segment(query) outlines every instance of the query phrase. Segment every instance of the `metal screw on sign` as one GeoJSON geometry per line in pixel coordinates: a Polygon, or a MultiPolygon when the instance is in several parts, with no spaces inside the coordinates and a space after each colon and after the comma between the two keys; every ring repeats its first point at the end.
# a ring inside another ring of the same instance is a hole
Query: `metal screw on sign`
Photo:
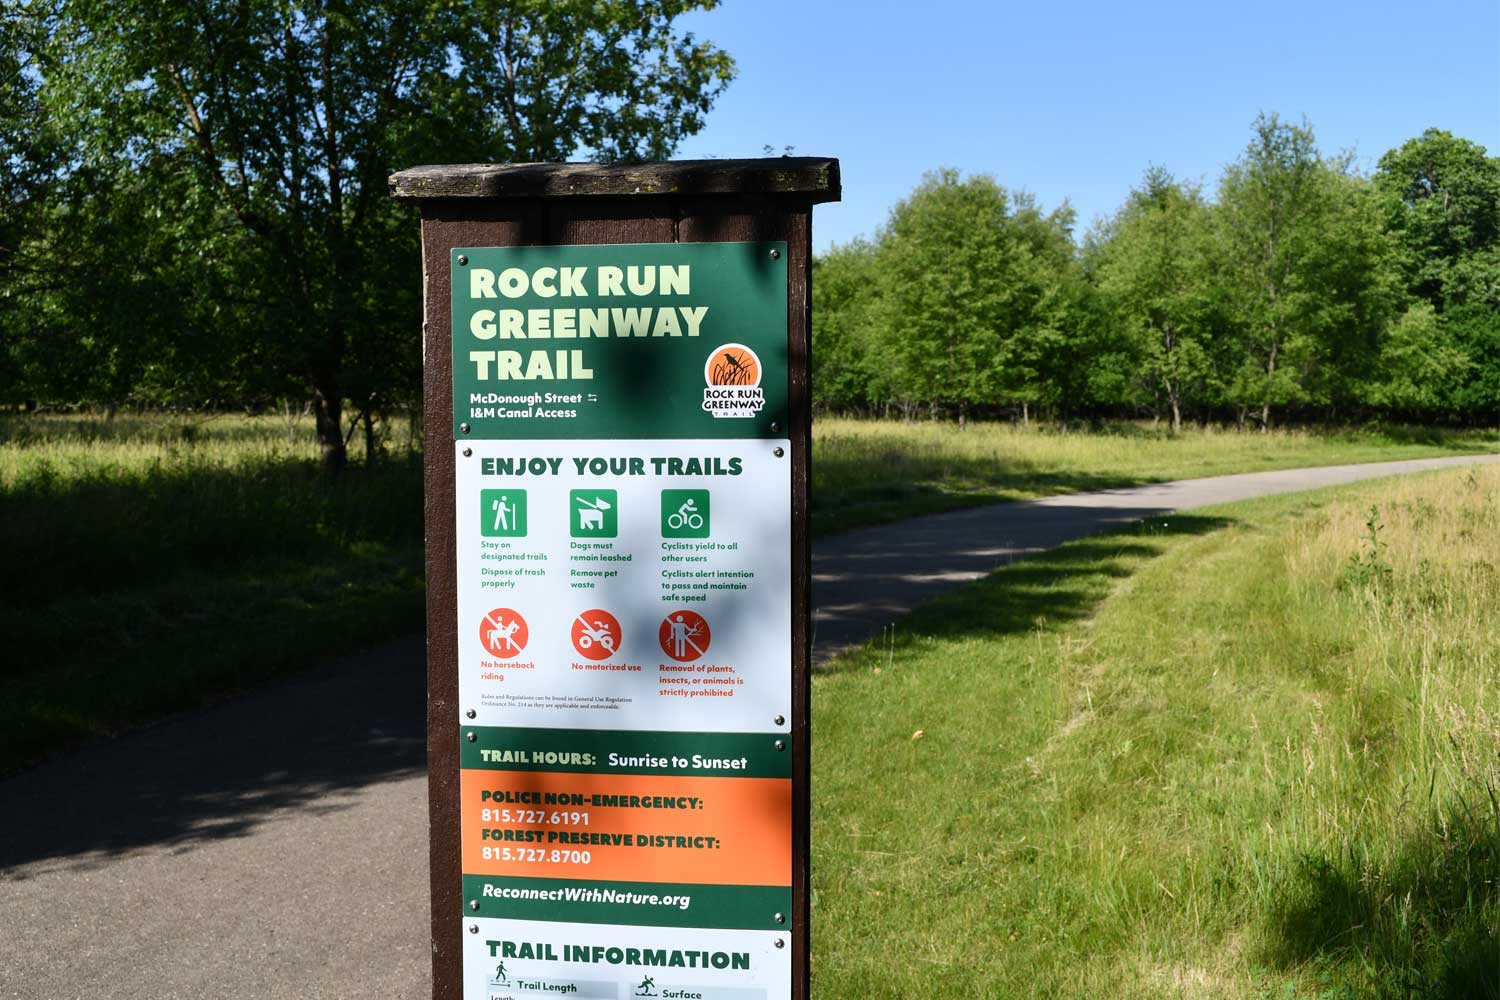
{"type": "Polygon", "coordinates": [[[471,900],[469,904],[470,911],[478,911],[480,907],[480,904],[478,900],[471,900]]]}
{"type": "Polygon", "coordinates": [[[770,425],[770,429],[773,433],[775,432],[779,432],[780,428],[779,422],[772,422],[770,425]]]}
{"type": "Polygon", "coordinates": [[[476,710],[472,709],[467,710],[466,714],[468,718],[472,719],[476,718],[477,714],[476,710]]]}
{"type": "Polygon", "coordinates": [[[785,749],[785,741],[781,740],[777,740],[774,745],[777,750],[780,751],[785,749]]]}
{"type": "Polygon", "coordinates": [[[785,947],[785,943],[783,939],[775,939],[775,947],[780,949],[785,947]]]}
{"type": "Polygon", "coordinates": [[[465,447],[462,453],[464,457],[472,457],[472,448],[465,447]]]}
{"type": "Polygon", "coordinates": [[[784,456],[785,453],[783,447],[776,447],[773,452],[774,456],[779,458],[784,456]]]}
{"type": "Polygon", "coordinates": [[[780,255],[779,249],[771,249],[770,252],[770,258],[774,260],[779,259],[780,255]]]}
{"type": "Polygon", "coordinates": [[[466,255],[459,255],[457,258],[457,263],[461,266],[466,266],[468,262],[468,259],[466,255]]]}
{"type": "Polygon", "coordinates": [[[780,913],[776,913],[774,917],[776,924],[785,924],[785,918],[784,914],[780,913]]]}
{"type": "Polygon", "coordinates": [[[785,717],[782,715],[777,715],[774,719],[774,724],[779,726],[784,725],[785,721],[785,717]]]}
{"type": "Polygon", "coordinates": [[[479,929],[477,925],[469,925],[469,932],[472,934],[477,934],[479,929]]]}
{"type": "Polygon", "coordinates": [[[469,732],[466,737],[469,742],[473,742],[477,741],[477,735],[473,732],[469,732]]]}
{"type": "Polygon", "coordinates": [[[461,433],[468,434],[471,429],[469,423],[460,423],[460,429],[461,433]]]}

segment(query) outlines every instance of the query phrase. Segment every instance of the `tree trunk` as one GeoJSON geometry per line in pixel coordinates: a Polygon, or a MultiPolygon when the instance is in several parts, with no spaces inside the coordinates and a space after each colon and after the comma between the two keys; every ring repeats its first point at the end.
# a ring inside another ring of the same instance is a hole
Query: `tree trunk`
{"type": "Polygon", "coordinates": [[[338,473],[345,467],[347,455],[342,430],[341,398],[337,386],[337,379],[333,371],[322,371],[314,375],[314,412],[316,433],[321,452],[321,461],[325,470],[331,473],[338,473]]]}
{"type": "Polygon", "coordinates": [[[1023,400],[1021,404],[1022,409],[1023,427],[1029,429],[1030,424],[1029,401],[1023,400]]]}
{"type": "Polygon", "coordinates": [[[367,405],[362,414],[362,420],[365,450],[365,462],[368,466],[377,455],[377,442],[372,414],[373,405],[367,405]]]}
{"type": "Polygon", "coordinates": [[[961,431],[966,428],[968,409],[968,404],[965,402],[960,402],[958,408],[958,415],[957,419],[958,427],[961,431]]]}
{"type": "Polygon", "coordinates": [[[1273,338],[1270,349],[1267,367],[1267,390],[1261,413],[1261,433],[1266,433],[1270,430],[1271,407],[1270,400],[1274,385],[1274,378],[1277,365],[1278,345],[1273,338]]]}
{"type": "Polygon", "coordinates": [[[1174,436],[1180,434],[1182,427],[1181,407],[1179,398],[1174,393],[1170,398],[1172,417],[1172,432],[1174,436]]]}

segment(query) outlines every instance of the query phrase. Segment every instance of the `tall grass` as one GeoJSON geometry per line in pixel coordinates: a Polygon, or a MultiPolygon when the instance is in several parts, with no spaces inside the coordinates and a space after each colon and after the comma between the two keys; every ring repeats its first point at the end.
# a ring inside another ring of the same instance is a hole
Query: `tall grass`
{"type": "Polygon", "coordinates": [[[951,424],[825,418],[815,422],[813,513],[815,531],[827,532],[968,505],[1214,475],[1271,469],[1387,460],[1500,449],[1500,432],[1397,427],[1335,431],[1277,430],[1267,434],[1219,428],[1188,428],[1178,435],[1145,423],[1114,423],[1088,430],[978,422],[962,430],[951,424]]]}
{"type": "Polygon", "coordinates": [[[421,457],[398,441],[392,455],[356,464],[334,479],[320,472],[307,430],[278,419],[226,418],[190,423],[155,417],[95,421],[78,418],[29,417],[0,421],[0,621],[10,652],[0,670],[0,772],[39,754],[246,686],[336,651],[349,650],[421,627],[421,457]]]}
{"type": "Polygon", "coordinates": [[[1135,532],[1084,541],[1008,570],[915,616],[896,645],[846,656],[815,681],[815,987],[828,995],[971,997],[1500,997],[1500,736],[1500,469],[1482,468],[1262,501],[1151,521],[1135,532]]]}

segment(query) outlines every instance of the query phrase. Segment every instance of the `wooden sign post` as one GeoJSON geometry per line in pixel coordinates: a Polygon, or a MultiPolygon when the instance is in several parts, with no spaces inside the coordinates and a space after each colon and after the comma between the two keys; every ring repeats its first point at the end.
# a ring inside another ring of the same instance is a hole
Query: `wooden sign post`
{"type": "Polygon", "coordinates": [[[799,1000],[808,994],[810,547],[807,527],[810,449],[809,339],[812,205],[840,197],[837,160],[782,158],[629,165],[430,166],[393,175],[392,195],[420,201],[424,267],[425,498],[428,606],[428,729],[434,998],[476,1000],[562,995],[585,998],[698,997],[704,1000],[799,1000]]]}

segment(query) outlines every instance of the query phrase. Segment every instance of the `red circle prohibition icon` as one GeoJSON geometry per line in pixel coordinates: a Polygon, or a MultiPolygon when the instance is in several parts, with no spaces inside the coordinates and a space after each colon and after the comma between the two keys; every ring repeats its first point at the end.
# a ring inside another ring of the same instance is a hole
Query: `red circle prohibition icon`
{"type": "Polygon", "coordinates": [[[502,659],[514,658],[523,651],[529,638],[528,626],[521,614],[509,608],[497,608],[484,615],[479,628],[479,638],[483,648],[489,655],[502,659]]]}
{"type": "Polygon", "coordinates": [[[585,658],[597,661],[618,653],[622,639],[622,631],[618,619],[610,613],[601,609],[589,609],[578,614],[574,619],[571,630],[571,640],[576,651],[585,658]]]}
{"type": "Polygon", "coordinates": [[[659,643],[664,653],[673,659],[684,662],[706,657],[711,638],[711,633],[707,620],[695,612],[684,609],[671,612],[662,622],[659,629],[659,643]]]}

